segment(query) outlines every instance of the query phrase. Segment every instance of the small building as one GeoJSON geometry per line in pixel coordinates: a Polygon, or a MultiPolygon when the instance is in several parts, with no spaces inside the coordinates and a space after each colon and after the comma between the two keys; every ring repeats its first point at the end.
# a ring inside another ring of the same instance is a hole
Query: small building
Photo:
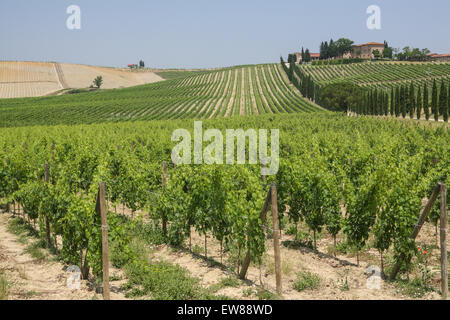
{"type": "MultiPolygon", "coordinates": [[[[320,53],[310,53],[311,61],[315,61],[320,59],[320,53]]],[[[302,53],[300,52],[296,52],[295,54],[297,59],[296,62],[297,63],[303,62],[302,61],[302,53]]]]}
{"type": "Polygon", "coordinates": [[[380,55],[382,55],[385,47],[384,48],[384,43],[371,42],[359,45],[354,45],[353,50],[350,55],[346,55],[346,57],[356,58],[369,59],[373,59],[375,58],[373,52],[377,50],[379,51],[380,55]]]}
{"type": "Polygon", "coordinates": [[[432,53],[427,56],[433,61],[442,62],[450,62],[450,54],[443,54],[432,53]]]}

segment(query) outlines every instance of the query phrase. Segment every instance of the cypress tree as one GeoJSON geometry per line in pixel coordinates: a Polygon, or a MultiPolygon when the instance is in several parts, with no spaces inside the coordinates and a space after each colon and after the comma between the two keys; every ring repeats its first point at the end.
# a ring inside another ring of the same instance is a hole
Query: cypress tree
{"type": "Polygon", "coordinates": [[[396,107],[395,111],[396,117],[398,117],[400,116],[401,104],[401,87],[399,86],[397,86],[396,91],[396,100],[395,107],[396,107]]]}
{"type": "Polygon", "coordinates": [[[438,97],[436,81],[434,80],[433,79],[432,95],[432,99],[431,106],[432,112],[434,115],[435,122],[439,120],[438,103],[438,97]]]}
{"type": "Polygon", "coordinates": [[[378,115],[378,91],[379,90],[375,89],[373,91],[373,100],[372,115],[378,115]]]}
{"type": "Polygon", "coordinates": [[[407,91],[404,85],[401,86],[400,101],[401,99],[400,104],[402,117],[405,118],[407,113],[407,104],[406,93],[407,91]]]}
{"type": "Polygon", "coordinates": [[[384,97],[382,90],[379,90],[378,93],[378,102],[377,111],[377,115],[383,115],[384,97]]]}
{"type": "Polygon", "coordinates": [[[371,104],[370,115],[374,115],[375,114],[376,106],[376,93],[374,89],[371,94],[371,104]]]}
{"type": "Polygon", "coordinates": [[[444,121],[447,122],[448,122],[448,116],[450,112],[450,82],[448,86],[447,99],[447,105],[446,112],[444,114],[444,121]]]}
{"type": "Polygon", "coordinates": [[[422,98],[421,89],[419,85],[417,96],[416,109],[416,115],[418,120],[420,120],[421,116],[422,108],[422,98]]]}
{"type": "Polygon", "coordinates": [[[425,82],[423,97],[423,106],[426,119],[427,120],[429,120],[430,115],[429,104],[429,94],[427,82],[425,82]]]}
{"type": "Polygon", "coordinates": [[[416,101],[415,94],[414,86],[413,82],[411,82],[409,96],[409,105],[410,111],[409,109],[410,119],[413,119],[415,110],[415,105],[416,101]]]}
{"type": "Polygon", "coordinates": [[[446,110],[447,104],[447,90],[445,84],[444,79],[442,79],[441,84],[439,99],[439,113],[440,115],[444,115],[444,111],[446,110]]]}
{"type": "Polygon", "coordinates": [[[390,115],[393,116],[394,116],[395,112],[395,94],[394,87],[391,88],[390,110],[390,115]]]}
{"type": "Polygon", "coordinates": [[[448,92],[444,86],[444,92],[446,92],[443,98],[442,106],[443,110],[443,118],[445,122],[448,122],[449,109],[450,97],[449,98],[450,92],[450,83],[448,86],[448,92]]]}
{"type": "Polygon", "coordinates": [[[385,116],[388,116],[389,112],[389,94],[386,92],[384,96],[385,98],[384,108],[384,112],[385,116]]]}
{"type": "Polygon", "coordinates": [[[409,91],[408,87],[405,83],[404,90],[404,99],[406,114],[409,114],[410,110],[410,106],[409,91]]]}

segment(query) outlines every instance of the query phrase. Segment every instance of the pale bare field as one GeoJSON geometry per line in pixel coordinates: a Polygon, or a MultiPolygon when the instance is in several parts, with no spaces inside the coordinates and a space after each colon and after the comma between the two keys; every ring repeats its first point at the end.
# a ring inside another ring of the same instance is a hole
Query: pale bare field
{"type": "Polygon", "coordinates": [[[61,86],[53,63],[27,62],[8,62],[0,61],[0,98],[32,97],[45,95],[61,89],[61,86]]]}
{"type": "Polygon", "coordinates": [[[110,89],[127,87],[162,81],[163,79],[151,71],[132,71],[125,69],[120,69],[82,65],[64,64],[59,64],[51,62],[26,62],[0,61],[0,98],[9,98],[32,97],[42,96],[51,94],[63,89],[72,88],[88,88],[96,76],[103,76],[103,89],[110,89]],[[58,67],[62,72],[59,77],[57,71],[58,67]]]}

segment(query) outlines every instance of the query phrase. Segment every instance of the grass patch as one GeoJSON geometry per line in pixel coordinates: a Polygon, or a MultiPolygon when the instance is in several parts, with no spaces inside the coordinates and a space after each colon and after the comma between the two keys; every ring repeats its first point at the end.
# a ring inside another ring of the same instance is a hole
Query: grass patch
{"type": "Polygon", "coordinates": [[[257,296],[259,300],[278,300],[278,296],[275,294],[265,289],[258,289],[256,293],[256,297],[257,296]]]}
{"type": "Polygon", "coordinates": [[[9,219],[8,227],[8,231],[13,234],[19,236],[19,242],[23,243],[24,241],[26,244],[26,237],[37,237],[38,235],[37,231],[33,229],[33,227],[26,222],[26,221],[21,218],[14,218],[10,220],[9,219]]]}
{"type": "Polygon", "coordinates": [[[303,271],[298,273],[297,278],[294,283],[294,289],[300,292],[306,290],[313,290],[318,289],[321,283],[321,278],[317,275],[313,273],[307,271],[303,271]]]}
{"type": "Polygon", "coordinates": [[[239,287],[241,283],[240,280],[235,277],[231,276],[221,279],[220,283],[222,287],[235,287],[233,288],[239,287]]]}
{"type": "Polygon", "coordinates": [[[0,300],[8,300],[9,295],[9,291],[10,285],[7,280],[5,276],[2,274],[0,274],[0,300]]]}
{"type": "Polygon", "coordinates": [[[430,292],[436,292],[436,289],[435,289],[431,286],[425,283],[422,279],[418,278],[414,278],[412,281],[402,280],[397,280],[395,283],[401,294],[406,295],[413,298],[420,298],[430,292]]]}
{"type": "Polygon", "coordinates": [[[42,249],[42,245],[41,241],[36,241],[38,242],[34,242],[26,247],[25,252],[29,254],[36,260],[39,262],[45,261],[47,256],[46,255],[44,251],[42,249]]]}

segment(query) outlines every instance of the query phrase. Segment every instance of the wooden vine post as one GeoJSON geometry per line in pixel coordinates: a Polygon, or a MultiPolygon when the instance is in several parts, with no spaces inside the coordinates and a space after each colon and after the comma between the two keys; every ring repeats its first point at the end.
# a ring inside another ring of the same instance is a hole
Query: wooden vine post
{"type": "Polygon", "coordinates": [[[106,213],[105,187],[105,182],[100,182],[98,194],[96,207],[97,213],[99,213],[101,217],[102,241],[102,260],[103,282],[103,296],[104,300],[110,300],[109,274],[109,262],[108,239],[108,229],[106,213]]]}
{"type": "MultiPolygon", "coordinates": [[[[167,185],[167,162],[163,162],[162,167],[162,185],[163,189],[165,189],[167,185]]],[[[167,218],[164,216],[163,215],[162,222],[163,234],[166,235],[167,235],[167,218]]]]}
{"type": "MultiPolygon", "coordinates": [[[[264,226],[266,221],[267,213],[269,206],[271,198],[271,192],[270,189],[266,197],[262,210],[260,214],[260,218],[262,221],[262,226],[264,226]]],[[[239,275],[240,279],[244,280],[246,277],[247,271],[250,264],[251,258],[250,250],[248,250],[241,269],[239,275]]]]}
{"type": "MultiPolygon", "coordinates": [[[[269,206],[271,203],[272,209],[273,232],[274,248],[275,261],[276,281],[277,294],[282,295],[281,270],[281,258],[279,241],[278,228],[279,230],[278,215],[277,192],[275,183],[271,187],[269,190],[264,203],[260,216],[262,223],[263,229],[267,218],[267,211],[269,210],[269,206]]],[[[239,274],[239,279],[245,279],[251,260],[251,255],[250,250],[248,250],[242,266],[242,268],[239,274]]]]}
{"type": "MultiPolygon", "coordinates": [[[[415,240],[421,229],[432,208],[433,205],[437,198],[439,194],[440,188],[441,190],[440,184],[437,184],[433,192],[431,197],[427,203],[410,237],[410,239],[415,240]]],[[[390,277],[391,280],[395,279],[396,276],[400,269],[401,265],[406,256],[402,253],[399,258],[392,271],[390,277]]]]}
{"type": "Polygon", "coordinates": [[[448,262],[446,241],[447,221],[447,208],[446,199],[447,193],[445,184],[440,184],[441,194],[441,201],[440,214],[441,212],[440,221],[440,236],[441,258],[441,287],[442,297],[445,301],[448,297],[448,262]]]}
{"type": "MultiPolygon", "coordinates": [[[[48,249],[51,245],[51,235],[50,224],[48,219],[48,215],[46,213],[45,218],[46,237],[46,242],[48,249]]],[[[49,167],[48,163],[45,163],[44,170],[44,175],[45,183],[49,184],[49,167]]]]}
{"type": "Polygon", "coordinates": [[[277,192],[276,186],[274,183],[271,187],[271,198],[272,210],[273,232],[274,250],[275,262],[276,282],[276,286],[277,292],[280,296],[282,294],[281,271],[281,259],[279,239],[279,234],[278,229],[279,231],[278,215],[277,192]]]}

